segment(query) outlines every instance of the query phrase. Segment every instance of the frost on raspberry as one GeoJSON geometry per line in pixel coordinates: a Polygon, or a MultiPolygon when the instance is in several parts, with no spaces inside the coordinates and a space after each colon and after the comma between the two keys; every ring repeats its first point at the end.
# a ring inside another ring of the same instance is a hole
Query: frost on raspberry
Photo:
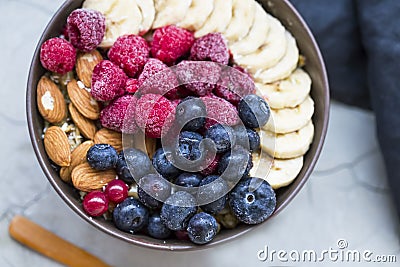
{"type": "Polygon", "coordinates": [[[207,96],[201,97],[206,106],[207,112],[207,116],[205,126],[206,130],[213,125],[218,123],[230,126],[233,126],[239,123],[240,121],[237,110],[232,104],[224,99],[218,97],[214,95],[207,96]]]}
{"type": "Polygon", "coordinates": [[[225,65],[229,63],[230,56],[228,47],[227,42],[224,38],[221,33],[210,33],[196,40],[191,49],[190,56],[189,60],[202,61],[211,61],[225,65]]]}
{"type": "Polygon", "coordinates": [[[66,40],[61,38],[53,38],[44,42],[41,47],[40,54],[40,60],[43,67],[48,70],[60,74],[64,74],[68,72],[72,71],[75,65],[76,55],[76,51],[72,44],[66,40]]]}
{"type": "Polygon", "coordinates": [[[136,93],[138,91],[139,87],[139,83],[137,79],[129,78],[128,78],[126,82],[125,91],[129,93],[136,93]]]}

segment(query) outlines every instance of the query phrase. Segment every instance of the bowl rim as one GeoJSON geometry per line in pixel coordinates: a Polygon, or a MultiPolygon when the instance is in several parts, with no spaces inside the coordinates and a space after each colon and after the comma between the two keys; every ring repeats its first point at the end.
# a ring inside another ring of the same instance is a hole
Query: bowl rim
{"type": "MultiPolygon", "coordinates": [[[[68,206],[83,219],[91,225],[115,238],[123,240],[129,243],[143,247],[160,250],[175,251],[184,251],[205,249],[213,247],[217,245],[231,241],[258,227],[262,224],[249,227],[247,226],[240,226],[236,232],[202,246],[180,242],[172,244],[164,243],[162,241],[156,242],[152,242],[146,239],[142,239],[139,235],[127,235],[114,230],[110,229],[103,223],[97,220],[93,220],[90,216],[86,215],[72,200],[72,196],[63,191],[56,181],[51,172],[44,155],[41,152],[39,145],[40,140],[35,130],[34,120],[35,120],[33,111],[37,109],[35,100],[32,93],[37,88],[33,85],[34,79],[33,71],[35,64],[39,59],[40,51],[40,45],[45,41],[45,37],[51,26],[57,18],[68,6],[73,4],[74,0],[66,0],[55,12],[43,31],[35,49],[30,66],[27,82],[26,101],[26,114],[30,139],[37,159],[47,179],[57,193],[68,206]]],[[[301,27],[305,30],[307,37],[310,38],[311,44],[316,53],[317,57],[318,67],[321,71],[322,84],[325,94],[322,100],[324,105],[321,136],[316,148],[315,153],[310,163],[299,184],[289,194],[282,202],[269,219],[280,213],[297,195],[303,187],[309,178],[320,156],[325,140],[328,128],[330,112],[330,103],[329,86],[327,73],[323,58],[317,43],[311,31],[299,13],[288,0],[279,0],[290,10],[299,22],[301,27]]],[[[267,1],[261,0],[262,3],[267,1]]]]}

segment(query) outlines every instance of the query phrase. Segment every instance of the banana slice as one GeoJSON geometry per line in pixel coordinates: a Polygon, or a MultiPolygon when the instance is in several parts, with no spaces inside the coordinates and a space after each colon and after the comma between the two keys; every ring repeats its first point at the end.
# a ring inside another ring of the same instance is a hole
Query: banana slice
{"type": "Polygon", "coordinates": [[[175,24],[181,21],[185,16],[188,11],[191,4],[192,0],[155,0],[156,16],[155,20],[153,24],[153,28],[158,28],[169,25],[175,24]]]}
{"type": "Polygon", "coordinates": [[[292,183],[300,172],[303,166],[303,156],[291,159],[285,160],[273,159],[267,155],[262,155],[258,154],[253,154],[253,163],[254,167],[251,169],[250,174],[252,177],[256,177],[261,178],[265,180],[275,189],[287,186],[292,183]],[[267,164],[268,171],[266,174],[264,162],[268,163],[267,164]]]}
{"type": "Polygon", "coordinates": [[[177,24],[179,26],[183,28],[185,28],[192,31],[195,31],[201,28],[213,10],[214,8],[214,0],[192,0],[192,3],[183,20],[177,24]]]}
{"type": "Polygon", "coordinates": [[[241,39],[247,35],[250,29],[253,24],[255,15],[256,7],[254,0],[233,0],[232,19],[226,30],[223,34],[230,42],[234,42],[241,39]]]}
{"type": "Polygon", "coordinates": [[[250,73],[254,74],[261,69],[264,70],[270,68],[274,66],[282,59],[285,54],[287,46],[286,30],[279,20],[266,13],[268,20],[268,24],[270,24],[270,30],[265,44],[255,52],[251,54],[236,58],[236,62],[241,66],[247,68],[250,73]]]}
{"type": "Polygon", "coordinates": [[[141,34],[145,33],[150,30],[154,21],[155,17],[155,10],[154,1],[152,0],[136,0],[138,6],[141,12],[142,16],[142,21],[139,30],[141,34]]]}
{"type": "Polygon", "coordinates": [[[283,134],[277,134],[269,131],[261,130],[260,132],[261,144],[261,148],[270,155],[275,158],[284,159],[288,159],[298,157],[304,155],[308,151],[309,147],[312,142],[314,135],[314,125],[310,119],[306,126],[297,131],[291,133],[283,134]],[[274,143],[274,146],[270,145],[274,143]]]}
{"type": "Polygon", "coordinates": [[[198,38],[203,36],[209,33],[216,32],[224,32],[227,27],[231,21],[232,17],[232,12],[233,0],[214,0],[214,7],[212,12],[202,27],[195,32],[195,37],[198,38]]]}
{"type": "Polygon", "coordinates": [[[302,103],[310,92],[311,88],[311,79],[309,75],[302,69],[298,68],[287,78],[283,80],[270,84],[264,84],[256,83],[256,87],[259,89],[258,93],[266,99],[271,108],[276,109],[280,109],[288,107],[295,107],[302,103]]]}

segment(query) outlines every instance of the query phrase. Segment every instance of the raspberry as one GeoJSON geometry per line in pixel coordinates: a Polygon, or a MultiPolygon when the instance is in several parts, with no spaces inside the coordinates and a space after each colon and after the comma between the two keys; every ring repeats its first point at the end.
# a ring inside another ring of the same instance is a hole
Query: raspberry
{"type": "Polygon", "coordinates": [[[105,32],[106,27],[105,22],[105,17],[99,12],[94,10],[86,9],[76,9],[68,16],[67,21],[67,31],[69,38],[70,42],[78,49],[85,52],[89,52],[93,50],[102,42],[105,32]]]}
{"type": "Polygon", "coordinates": [[[110,61],[108,60],[103,60],[96,65],[93,71],[92,79],[92,83],[91,94],[93,98],[99,101],[108,101],[112,100],[117,97],[123,95],[125,91],[126,82],[128,78],[122,69],[121,69],[110,61]]]}
{"type": "Polygon", "coordinates": [[[219,123],[225,125],[233,126],[239,123],[239,118],[237,110],[233,105],[224,99],[212,95],[208,96],[201,97],[206,106],[207,112],[207,117],[205,127],[207,129],[213,125],[219,123]]]}
{"type": "Polygon", "coordinates": [[[247,95],[255,92],[255,86],[253,81],[249,75],[242,73],[234,68],[227,67],[222,70],[221,77],[214,91],[216,95],[230,102],[234,105],[237,106],[241,98],[247,95]]]}
{"type": "Polygon", "coordinates": [[[126,95],[116,99],[101,111],[100,116],[100,121],[103,127],[128,134],[133,134],[137,132],[138,128],[133,120],[134,114],[137,98],[133,95],[126,95]]]}
{"type": "Polygon", "coordinates": [[[210,164],[208,160],[205,161],[208,163],[208,166],[199,172],[202,174],[202,175],[207,176],[212,174],[215,173],[218,167],[219,162],[221,157],[221,154],[216,154],[214,158],[211,162],[210,164]]]}
{"type": "Polygon", "coordinates": [[[195,40],[193,33],[184,29],[172,25],[164,27],[158,29],[154,32],[151,50],[153,57],[157,58],[163,62],[168,65],[172,65],[180,58],[188,54],[195,40]]]}
{"type": "Polygon", "coordinates": [[[126,82],[125,91],[129,93],[136,93],[139,88],[139,83],[137,79],[129,78],[128,78],[126,82]]]}
{"type": "Polygon", "coordinates": [[[220,78],[220,67],[217,63],[209,62],[183,61],[177,65],[176,64],[175,71],[177,76],[181,84],[185,85],[188,90],[199,96],[204,96],[210,94],[214,88],[220,78]]]}
{"type": "Polygon", "coordinates": [[[144,131],[147,137],[156,138],[161,138],[169,129],[172,125],[174,120],[175,114],[175,106],[166,98],[160,95],[152,94],[146,94],[141,97],[136,104],[135,117],[136,122],[139,127],[144,131]]]}
{"type": "Polygon", "coordinates": [[[225,65],[229,64],[229,51],[226,40],[224,38],[221,33],[210,33],[196,40],[191,49],[190,58],[191,60],[202,61],[211,61],[225,65]]]}
{"type": "Polygon", "coordinates": [[[62,74],[72,71],[75,65],[76,55],[76,51],[72,44],[64,39],[58,38],[53,38],[44,42],[41,47],[40,56],[40,60],[44,68],[50,71],[62,74]]]}
{"type": "Polygon", "coordinates": [[[139,36],[133,35],[125,35],[119,37],[110,49],[108,53],[108,56],[111,61],[122,68],[126,73],[129,77],[134,77],[142,71],[143,67],[147,61],[149,57],[150,49],[145,39],[139,36]]]}

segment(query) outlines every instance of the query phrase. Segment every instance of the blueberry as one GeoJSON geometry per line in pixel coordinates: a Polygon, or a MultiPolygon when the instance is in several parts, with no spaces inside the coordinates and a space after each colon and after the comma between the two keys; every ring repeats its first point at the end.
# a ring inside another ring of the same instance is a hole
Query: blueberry
{"type": "Polygon", "coordinates": [[[244,124],[248,127],[253,128],[258,128],[264,126],[268,122],[270,115],[270,109],[266,101],[262,98],[254,94],[250,94],[241,99],[238,106],[239,112],[239,116],[244,124]]]}
{"type": "Polygon", "coordinates": [[[174,231],[186,229],[188,222],[192,216],[196,213],[197,209],[196,204],[196,200],[191,194],[184,191],[178,191],[170,196],[165,202],[162,207],[160,217],[163,222],[169,229],[174,231]]]}
{"type": "Polygon", "coordinates": [[[87,155],[87,160],[89,164],[93,169],[100,170],[107,170],[115,168],[116,165],[118,160],[118,154],[117,152],[111,145],[107,144],[95,144],[88,150],[87,155]]]}
{"type": "Polygon", "coordinates": [[[130,184],[138,180],[145,175],[152,171],[152,165],[148,155],[140,150],[133,148],[129,148],[121,151],[118,157],[118,161],[116,166],[116,170],[119,178],[126,182],[130,184]]]}
{"type": "Polygon", "coordinates": [[[148,223],[149,213],[147,208],[141,203],[137,200],[131,197],[126,199],[121,203],[116,206],[113,212],[113,221],[117,228],[123,231],[131,233],[135,233],[139,231],[148,223]]]}
{"type": "Polygon", "coordinates": [[[160,148],[154,153],[152,163],[157,172],[163,176],[165,178],[170,180],[173,179],[178,176],[181,172],[178,168],[176,168],[172,162],[172,153],[168,151],[164,151],[164,148],[160,148]]]}
{"type": "Polygon", "coordinates": [[[240,181],[231,192],[229,198],[229,204],[234,214],[238,220],[246,224],[258,224],[264,221],[271,216],[275,209],[276,205],[276,195],[269,183],[264,180],[257,178],[247,178],[240,181]],[[259,186],[254,189],[250,186],[251,184],[259,186]]]}
{"type": "Polygon", "coordinates": [[[213,240],[217,233],[218,229],[218,225],[216,219],[211,215],[204,212],[200,212],[192,217],[189,222],[187,229],[188,234],[189,238],[193,243],[198,244],[205,244],[213,240]]]}
{"type": "Polygon", "coordinates": [[[242,147],[237,145],[232,150],[225,153],[221,158],[218,167],[217,173],[223,176],[223,178],[229,181],[237,181],[244,176],[247,176],[253,166],[252,157],[248,150],[247,150],[242,147]]]}
{"type": "Polygon", "coordinates": [[[179,154],[188,160],[193,161],[200,159],[201,155],[200,144],[203,139],[203,137],[199,134],[195,132],[184,131],[179,134],[178,146],[179,154]]]}
{"type": "Polygon", "coordinates": [[[206,177],[201,181],[200,186],[202,186],[198,191],[197,198],[199,201],[209,203],[204,205],[200,206],[203,211],[213,214],[215,214],[219,212],[225,207],[227,199],[227,195],[229,188],[225,180],[219,179],[220,177],[216,175],[211,175],[206,177]],[[218,198],[218,196],[222,196],[218,198]]]}
{"type": "Polygon", "coordinates": [[[169,182],[162,177],[161,175],[157,174],[148,174],[140,179],[138,185],[138,196],[140,201],[146,206],[150,208],[156,209],[162,207],[162,202],[166,200],[170,195],[171,191],[171,187],[169,182]]]}
{"type": "Polygon", "coordinates": [[[187,172],[180,174],[175,181],[175,184],[179,186],[186,187],[198,187],[203,178],[204,177],[200,174],[196,173],[190,173],[187,172]]]}
{"type": "Polygon", "coordinates": [[[149,219],[147,227],[147,231],[150,236],[159,239],[165,239],[169,237],[171,235],[172,231],[166,227],[164,223],[162,222],[159,214],[154,214],[150,216],[149,219]]]}
{"type": "Polygon", "coordinates": [[[234,130],[235,135],[236,139],[236,144],[241,146],[247,149],[248,148],[250,152],[257,151],[260,147],[260,137],[258,133],[254,130],[250,128],[247,128],[242,125],[238,125],[233,128],[234,130]]]}
{"type": "Polygon", "coordinates": [[[235,138],[233,129],[229,126],[219,124],[215,124],[208,129],[207,130],[205,134],[205,138],[208,138],[212,140],[218,153],[222,153],[227,151],[232,147],[235,142],[235,138]]]}
{"type": "Polygon", "coordinates": [[[191,97],[187,97],[179,103],[176,109],[175,120],[181,128],[185,131],[196,131],[205,125],[206,118],[207,115],[205,103],[199,98],[191,97]]]}

